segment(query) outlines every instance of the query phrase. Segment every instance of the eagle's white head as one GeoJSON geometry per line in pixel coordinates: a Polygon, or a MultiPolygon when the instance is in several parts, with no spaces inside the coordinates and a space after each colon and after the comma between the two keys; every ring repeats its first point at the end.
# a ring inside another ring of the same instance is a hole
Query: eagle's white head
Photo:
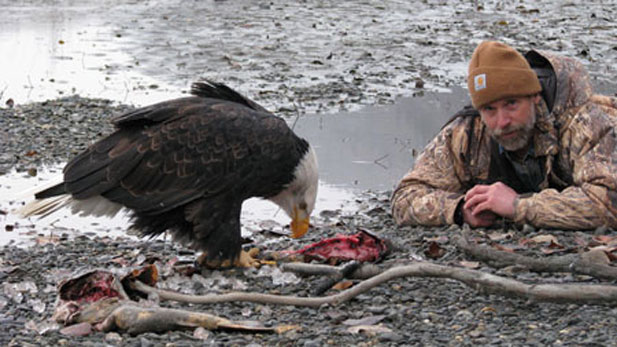
{"type": "Polygon", "coordinates": [[[302,236],[308,231],[309,225],[309,217],[313,210],[315,205],[318,187],[318,165],[316,155],[314,149],[309,145],[308,150],[304,155],[300,161],[294,172],[294,179],[283,191],[269,199],[281,207],[292,220],[291,225],[292,233],[292,237],[297,238],[302,236]]]}

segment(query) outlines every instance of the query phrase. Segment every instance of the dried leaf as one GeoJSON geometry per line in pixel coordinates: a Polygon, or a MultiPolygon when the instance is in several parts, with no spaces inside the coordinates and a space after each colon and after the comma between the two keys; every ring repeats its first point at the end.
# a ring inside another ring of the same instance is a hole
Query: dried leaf
{"type": "Polygon", "coordinates": [[[60,333],[63,335],[75,337],[80,336],[85,336],[89,335],[92,331],[92,324],[88,323],[83,322],[85,323],[80,323],[72,325],[69,326],[60,330],[60,333]]]}
{"type": "Polygon", "coordinates": [[[513,232],[502,233],[496,232],[494,232],[488,235],[488,236],[491,241],[499,241],[512,238],[513,234],[513,232]]]}
{"type": "Polygon", "coordinates": [[[551,241],[551,243],[547,246],[540,249],[543,253],[548,255],[556,253],[564,253],[575,252],[577,248],[567,248],[560,244],[551,241]]]}
{"type": "Polygon", "coordinates": [[[564,249],[565,247],[557,242],[551,241],[549,245],[546,247],[553,249],[564,249]]]}
{"type": "Polygon", "coordinates": [[[123,266],[127,266],[129,262],[125,259],[123,257],[119,256],[119,257],[114,258],[109,261],[111,263],[113,263],[118,264],[123,266]]]}
{"type": "Polygon", "coordinates": [[[300,331],[301,329],[302,328],[298,325],[279,325],[275,327],[274,330],[277,334],[282,334],[292,330],[300,331]]]}
{"type": "Polygon", "coordinates": [[[579,236],[576,236],[574,239],[574,241],[577,245],[582,247],[586,247],[588,246],[588,242],[586,240],[579,236]]]}
{"type": "Polygon", "coordinates": [[[39,245],[51,244],[55,244],[59,243],[60,239],[59,236],[54,235],[50,235],[48,236],[38,236],[35,240],[36,244],[39,245]]]}
{"type": "Polygon", "coordinates": [[[599,244],[603,244],[606,245],[613,244],[617,242],[617,236],[603,235],[594,235],[591,239],[599,244]]]}
{"type": "Polygon", "coordinates": [[[617,255],[613,253],[614,250],[610,252],[606,251],[605,253],[609,259],[611,263],[612,262],[613,262],[617,260],[617,255]]]}
{"type": "Polygon", "coordinates": [[[480,267],[480,263],[476,261],[467,261],[463,260],[459,262],[463,267],[472,269],[476,269],[480,267]]]}
{"type": "Polygon", "coordinates": [[[198,269],[193,265],[179,265],[173,267],[174,271],[179,274],[185,276],[189,277],[196,273],[199,273],[198,269]]]}
{"type": "Polygon", "coordinates": [[[514,248],[506,246],[499,244],[494,244],[493,247],[498,250],[511,253],[515,253],[515,252],[514,248]]]}
{"type": "Polygon", "coordinates": [[[542,243],[547,243],[552,242],[558,244],[557,238],[555,236],[548,234],[544,235],[538,235],[528,239],[527,238],[525,243],[537,243],[535,244],[542,243]]]}
{"type": "Polygon", "coordinates": [[[343,281],[336,283],[332,288],[332,289],[339,290],[344,290],[349,288],[353,286],[353,282],[351,281],[343,281]]]}
{"type": "Polygon", "coordinates": [[[441,257],[445,254],[445,249],[441,248],[438,243],[434,241],[432,241],[429,245],[428,249],[425,251],[425,255],[430,258],[435,259],[437,259],[441,257]]]}
{"type": "Polygon", "coordinates": [[[354,334],[365,333],[372,336],[374,335],[391,332],[392,330],[382,325],[357,325],[359,326],[354,326],[347,329],[350,333],[354,334]]]}
{"type": "Polygon", "coordinates": [[[447,236],[443,235],[442,236],[428,237],[424,237],[424,241],[431,242],[443,243],[447,243],[449,239],[447,236]]]}
{"type": "Polygon", "coordinates": [[[481,309],[481,312],[484,313],[490,312],[495,313],[497,312],[496,309],[490,306],[486,306],[481,309]]]}
{"type": "Polygon", "coordinates": [[[135,279],[140,281],[150,286],[154,286],[158,280],[158,270],[155,264],[150,264],[145,266],[138,269],[133,270],[123,278],[123,280],[127,279],[131,280],[135,279]]]}
{"type": "Polygon", "coordinates": [[[617,246],[613,246],[602,245],[598,246],[597,246],[589,248],[589,251],[598,250],[602,250],[602,251],[610,253],[615,251],[617,250],[617,246]]]}
{"type": "Polygon", "coordinates": [[[342,322],[342,324],[352,326],[360,326],[373,325],[378,323],[383,320],[386,316],[384,315],[376,315],[374,316],[370,316],[359,319],[349,319],[342,322]]]}

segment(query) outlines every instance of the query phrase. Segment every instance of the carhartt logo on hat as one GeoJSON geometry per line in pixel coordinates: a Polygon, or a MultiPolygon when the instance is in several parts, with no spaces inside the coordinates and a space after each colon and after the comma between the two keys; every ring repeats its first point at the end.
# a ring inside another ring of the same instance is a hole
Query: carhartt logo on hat
{"type": "Polygon", "coordinates": [[[474,77],[474,81],[475,91],[479,91],[486,88],[486,75],[484,74],[480,74],[474,77]]]}
{"type": "Polygon", "coordinates": [[[502,43],[491,41],[485,41],[476,46],[470,62],[468,72],[468,88],[473,106],[477,109],[492,102],[508,97],[513,97],[533,95],[541,91],[541,87],[536,74],[522,55],[513,48],[502,43]]]}

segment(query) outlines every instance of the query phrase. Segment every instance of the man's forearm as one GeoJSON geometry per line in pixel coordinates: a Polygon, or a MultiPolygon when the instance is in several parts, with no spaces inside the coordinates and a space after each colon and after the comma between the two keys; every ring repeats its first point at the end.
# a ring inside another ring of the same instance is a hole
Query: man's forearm
{"type": "Polygon", "coordinates": [[[435,226],[455,224],[454,217],[457,205],[464,196],[459,193],[455,193],[419,185],[412,185],[395,191],[392,201],[392,211],[395,221],[400,225],[418,225],[435,226]]]}
{"type": "Polygon", "coordinates": [[[608,200],[605,194],[596,194],[580,187],[570,187],[561,192],[553,189],[547,189],[532,195],[519,197],[516,207],[514,221],[518,224],[529,224],[541,228],[554,228],[576,230],[588,230],[602,226],[617,227],[617,219],[614,213],[607,206],[608,200]]]}

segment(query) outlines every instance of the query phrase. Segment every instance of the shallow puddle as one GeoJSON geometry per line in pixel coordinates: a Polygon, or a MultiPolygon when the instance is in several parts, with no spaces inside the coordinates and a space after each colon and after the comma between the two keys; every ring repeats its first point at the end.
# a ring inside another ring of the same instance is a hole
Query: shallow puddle
{"type": "Polygon", "coordinates": [[[144,104],[168,98],[175,93],[167,88],[167,84],[161,81],[157,81],[133,70],[134,58],[120,48],[121,39],[115,31],[116,25],[110,25],[101,13],[100,4],[96,1],[64,1],[64,4],[53,5],[44,1],[27,1],[22,4],[13,3],[3,7],[3,18],[0,22],[0,50],[1,54],[0,75],[0,100],[4,103],[10,98],[16,103],[25,103],[31,101],[39,101],[78,93],[84,96],[103,98],[138,104],[144,104]]]}
{"type": "Polygon", "coordinates": [[[467,100],[466,91],[461,88],[452,88],[452,93],[427,93],[424,97],[402,98],[392,105],[368,107],[359,111],[322,115],[308,115],[299,119],[295,127],[295,131],[309,140],[316,148],[319,161],[321,179],[331,184],[352,189],[362,189],[389,190],[393,188],[407,171],[411,168],[414,158],[434,136],[444,124],[467,100]]]}

